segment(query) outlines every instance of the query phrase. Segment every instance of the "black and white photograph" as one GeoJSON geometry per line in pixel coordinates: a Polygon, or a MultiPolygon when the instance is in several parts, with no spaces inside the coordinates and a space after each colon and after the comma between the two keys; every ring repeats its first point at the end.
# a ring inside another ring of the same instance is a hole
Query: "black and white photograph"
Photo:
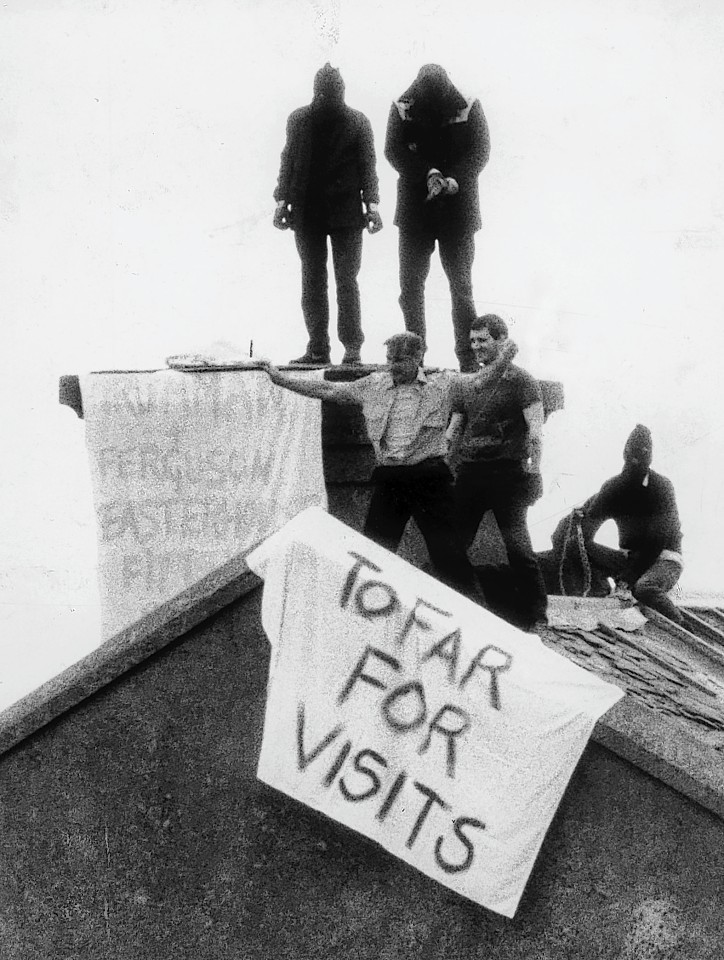
{"type": "Polygon", "coordinates": [[[0,289],[4,346],[0,547],[0,956],[5,960],[268,960],[448,960],[720,960],[724,952],[724,422],[719,367],[724,351],[724,11],[716,1],[468,0],[10,0],[0,6],[0,289]]]}

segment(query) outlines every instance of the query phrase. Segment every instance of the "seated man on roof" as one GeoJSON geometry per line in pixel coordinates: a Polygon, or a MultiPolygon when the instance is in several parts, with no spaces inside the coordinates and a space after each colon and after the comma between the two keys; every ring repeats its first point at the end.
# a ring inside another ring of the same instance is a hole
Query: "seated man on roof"
{"type": "Polygon", "coordinates": [[[668,595],[679,579],[683,565],[681,553],[681,530],[673,486],[669,480],[651,469],[652,453],[652,438],[648,428],[638,424],[627,439],[624,449],[624,464],[621,473],[605,482],[599,492],[582,506],[580,520],[586,552],[592,564],[619,584],[628,586],[636,599],[676,622],[681,622],[682,616],[668,595]],[[612,549],[595,542],[594,536],[607,519],[613,519],[618,529],[620,549],[612,549]]]}
{"type": "Polygon", "coordinates": [[[434,567],[440,579],[471,598],[482,602],[482,593],[456,527],[453,500],[453,478],[445,459],[448,448],[447,430],[453,407],[458,404],[464,381],[474,378],[479,391],[491,390],[507,367],[516,347],[508,341],[494,362],[475,375],[445,371],[434,374],[423,369],[424,344],[420,336],[410,331],[393,335],[387,341],[387,369],[345,383],[297,379],[266,362],[264,366],[274,384],[306,396],[335,403],[360,405],[378,465],[372,475],[373,491],[363,534],[395,553],[410,517],[415,520],[425,541],[434,567]]]}

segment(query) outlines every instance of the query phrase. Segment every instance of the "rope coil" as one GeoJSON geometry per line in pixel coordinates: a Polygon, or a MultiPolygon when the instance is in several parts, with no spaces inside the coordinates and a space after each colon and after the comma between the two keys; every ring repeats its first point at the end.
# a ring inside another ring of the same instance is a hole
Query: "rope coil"
{"type": "Polygon", "coordinates": [[[573,539],[573,527],[576,527],[575,535],[584,576],[584,587],[582,597],[587,597],[590,591],[592,583],[592,575],[590,563],[586,550],[582,527],[579,512],[575,509],[570,515],[564,539],[558,573],[559,585],[562,596],[567,596],[564,581],[564,569],[568,545],[573,539]]]}

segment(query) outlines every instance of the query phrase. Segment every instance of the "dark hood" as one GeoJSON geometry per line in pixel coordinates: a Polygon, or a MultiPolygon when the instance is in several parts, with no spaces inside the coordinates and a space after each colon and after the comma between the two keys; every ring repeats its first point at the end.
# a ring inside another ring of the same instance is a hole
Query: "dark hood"
{"type": "Polygon", "coordinates": [[[627,439],[624,449],[624,467],[622,471],[625,475],[644,478],[650,467],[652,459],[652,437],[649,428],[638,423],[627,439]]]}
{"type": "Polygon", "coordinates": [[[454,116],[467,105],[466,99],[451,82],[445,69],[436,64],[427,64],[421,68],[414,82],[399,99],[411,103],[410,114],[411,118],[425,122],[436,123],[454,116]]]}
{"type": "Polygon", "coordinates": [[[326,113],[340,112],[345,105],[345,85],[339,70],[327,63],[315,74],[312,105],[315,112],[326,113]]]}

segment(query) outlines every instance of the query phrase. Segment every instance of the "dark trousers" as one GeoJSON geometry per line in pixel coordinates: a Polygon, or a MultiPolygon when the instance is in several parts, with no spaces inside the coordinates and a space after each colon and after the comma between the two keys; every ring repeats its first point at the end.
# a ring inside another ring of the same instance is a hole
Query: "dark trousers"
{"type": "Polygon", "coordinates": [[[470,326],[476,315],[472,286],[472,267],[475,253],[474,234],[439,236],[427,231],[411,231],[399,229],[399,249],[400,303],[406,329],[426,339],[424,291],[430,268],[431,258],[437,239],[441,263],[448,280],[451,295],[455,350],[461,369],[470,372],[478,369],[469,342],[470,326]]]}
{"type": "Polygon", "coordinates": [[[675,603],[669,598],[668,594],[678,582],[681,572],[681,566],[674,561],[659,558],[649,565],[639,562],[636,553],[629,553],[596,543],[591,549],[595,556],[595,565],[614,580],[623,580],[627,582],[633,595],[639,602],[656,610],[674,622],[681,623],[683,618],[675,603]],[[646,567],[642,572],[642,566],[646,567]]]}
{"type": "Polygon", "coordinates": [[[410,466],[378,466],[372,476],[374,487],[363,534],[393,552],[397,550],[407,523],[412,516],[424,539],[437,575],[445,583],[477,602],[484,602],[474,571],[455,529],[451,472],[441,457],[410,466]]]}
{"type": "Polygon", "coordinates": [[[527,525],[527,510],[532,500],[531,491],[534,478],[527,474],[517,464],[508,468],[476,463],[464,463],[459,468],[455,488],[456,521],[466,550],[472,544],[484,515],[489,509],[493,512],[504,543],[520,601],[522,621],[532,624],[537,620],[546,618],[547,610],[547,595],[543,577],[533,550],[527,525]]]}
{"type": "Polygon", "coordinates": [[[328,356],[330,351],[329,324],[328,276],[327,265],[328,253],[327,236],[331,242],[338,310],[337,326],[339,340],[346,349],[359,350],[364,340],[361,325],[360,296],[357,279],[361,266],[362,244],[362,229],[328,231],[323,227],[306,226],[295,230],[295,240],[301,262],[302,282],[302,310],[309,337],[308,352],[319,357],[328,356]]]}

